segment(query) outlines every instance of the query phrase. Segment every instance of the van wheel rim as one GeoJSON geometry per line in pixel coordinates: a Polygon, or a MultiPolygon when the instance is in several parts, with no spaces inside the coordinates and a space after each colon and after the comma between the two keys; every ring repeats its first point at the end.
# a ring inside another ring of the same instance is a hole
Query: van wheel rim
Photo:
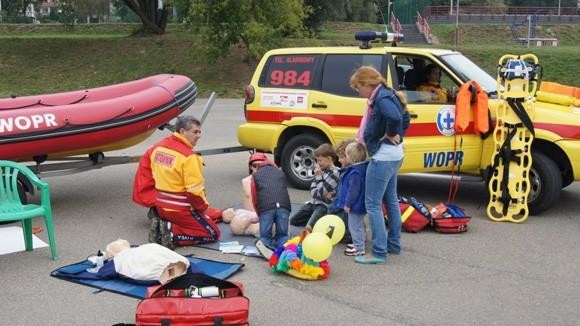
{"type": "Polygon", "coordinates": [[[291,161],[290,163],[293,174],[303,180],[308,180],[314,178],[314,171],[316,164],[314,153],[314,148],[307,146],[300,146],[293,151],[291,155],[291,161]]]}
{"type": "Polygon", "coordinates": [[[528,195],[528,203],[535,201],[538,197],[542,189],[542,183],[540,178],[539,175],[535,169],[531,168],[529,172],[530,180],[530,191],[528,195]]]}

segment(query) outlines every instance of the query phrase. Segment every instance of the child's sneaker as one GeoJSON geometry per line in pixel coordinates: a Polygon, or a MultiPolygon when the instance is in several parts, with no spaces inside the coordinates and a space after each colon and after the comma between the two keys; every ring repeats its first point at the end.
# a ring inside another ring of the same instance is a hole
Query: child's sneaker
{"type": "Polygon", "coordinates": [[[267,246],[260,240],[257,240],[255,244],[256,248],[261,255],[266,259],[269,260],[270,258],[273,254],[273,250],[271,249],[267,246]]]}
{"type": "Polygon", "coordinates": [[[354,244],[352,243],[348,243],[346,246],[347,249],[353,249],[354,248],[354,244]]]}
{"type": "Polygon", "coordinates": [[[353,247],[354,248],[349,248],[345,249],[345,255],[350,256],[360,256],[365,255],[365,253],[364,251],[360,251],[353,247]]]}

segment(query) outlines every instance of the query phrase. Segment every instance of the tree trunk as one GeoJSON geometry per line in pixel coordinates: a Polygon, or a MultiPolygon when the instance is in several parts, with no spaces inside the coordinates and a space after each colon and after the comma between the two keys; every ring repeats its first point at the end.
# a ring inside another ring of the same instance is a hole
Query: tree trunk
{"type": "Polygon", "coordinates": [[[139,16],[143,24],[144,30],[156,34],[164,34],[166,28],[168,12],[167,7],[164,5],[162,9],[158,9],[158,0],[123,0],[127,7],[139,16]]]}

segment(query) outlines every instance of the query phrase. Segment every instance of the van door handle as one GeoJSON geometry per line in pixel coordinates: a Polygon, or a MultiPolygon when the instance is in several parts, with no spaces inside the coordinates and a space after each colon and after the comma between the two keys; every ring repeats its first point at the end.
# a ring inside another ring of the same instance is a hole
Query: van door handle
{"type": "Polygon", "coordinates": [[[312,106],[314,108],[327,108],[327,105],[323,102],[321,103],[312,103],[311,107],[312,106]]]}
{"type": "Polygon", "coordinates": [[[410,114],[410,118],[413,119],[417,119],[418,117],[418,115],[417,114],[413,112],[409,112],[410,114]]]}

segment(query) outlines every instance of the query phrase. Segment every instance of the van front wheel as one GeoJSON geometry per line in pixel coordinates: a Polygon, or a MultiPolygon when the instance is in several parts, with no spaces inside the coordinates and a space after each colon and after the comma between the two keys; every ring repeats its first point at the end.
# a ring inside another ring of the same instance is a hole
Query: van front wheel
{"type": "Polygon", "coordinates": [[[546,155],[539,152],[532,152],[532,166],[530,172],[530,192],[528,196],[528,204],[531,215],[536,215],[541,212],[546,210],[556,203],[561,191],[562,185],[562,177],[557,164],[546,155]]]}
{"type": "Polygon", "coordinates": [[[299,134],[290,139],[283,148],[281,159],[281,166],[289,181],[293,186],[299,189],[309,189],[311,183],[314,178],[314,172],[316,165],[316,160],[314,154],[314,150],[325,142],[322,138],[313,134],[299,134]]]}

